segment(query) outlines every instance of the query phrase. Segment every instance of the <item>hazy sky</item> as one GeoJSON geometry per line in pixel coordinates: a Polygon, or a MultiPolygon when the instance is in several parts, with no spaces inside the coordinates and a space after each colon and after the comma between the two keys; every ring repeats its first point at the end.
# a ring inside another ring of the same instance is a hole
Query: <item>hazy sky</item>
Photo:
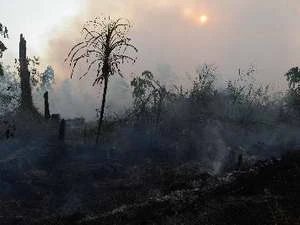
{"type": "Polygon", "coordinates": [[[53,66],[61,80],[68,78],[68,66],[63,62],[70,47],[80,36],[80,28],[85,21],[103,13],[107,15],[125,16],[133,22],[134,27],[131,36],[139,49],[137,65],[128,68],[129,72],[137,73],[147,69],[159,72],[165,76],[170,72],[178,80],[182,81],[186,80],[185,72],[192,72],[200,63],[215,63],[218,67],[222,79],[231,78],[237,74],[238,68],[247,69],[250,64],[254,64],[258,70],[258,77],[261,81],[270,82],[284,89],[285,85],[283,75],[291,66],[300,65],[300,0],[155,0],[38,0],[0,0],[1,8],[1,21],[6,24],[9,28],[11,38],[7,43],[9,50],[6,56],[17,56],[17,44],[19,33],[23,32],[27,39],[31,54],[39,55],[44,63],[53,66]]]}

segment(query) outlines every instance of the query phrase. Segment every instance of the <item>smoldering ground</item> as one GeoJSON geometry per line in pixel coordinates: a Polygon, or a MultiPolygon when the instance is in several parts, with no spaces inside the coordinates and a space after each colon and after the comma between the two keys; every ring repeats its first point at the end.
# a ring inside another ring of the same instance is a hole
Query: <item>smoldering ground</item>
{"type": "MultiPolygon", "coordinates": [[[[140,49],[138,64],[124,68],[127,74],[124,79],[115,75],[110,81],[106,118],[101,135],[101,145],[95,145],[96,122],[83,123],[81,127],[66,126],[64,143],[58,140],[58,123],[25,121],[22,116],[16,118],[16,132],[13,138],[2,136],[0,145],[1,219],[7,217],[13,222],[49,219],[73,215],[71,221],[78,219],[81,223],[86,221],[118,214],[129,209],[148,207],[148,201],[165,205],[166,201],[176,199],[168,213],[178,215],[173,206],[188,202],[182,197],[192,192],[200,195],[217,183],[227,179],[228,172],[246,174],[252,176],[265,168],[256,169],[257,162],[262,159],[272,164],[271,169],[277,171],[279,158],[288,151],[299,148],[299,115],[288,100],[290,96],[285,91],[277,97],[260,86],[264,79],[281,77],[282,84],[287,88],[283,75],[298,56],[298,52],[289,50],[298,45],[294,43],[297,30],[287,31],[287,27],[294,23],[297,1],[286,4],[278,0],[270,9],[270,1],[253,1],[245,3],[234,1],[230,3],[189,1],[184,4],[178,1],[109,2],[105,5],[95,1],[87,1],[82,13],[67,25],[52,34],[45,61],[53,66],[57,76],[56,83],[49,96],[51,113],[61,113],[62,118],[83,117],[94,121],[102,87],[90,87],[94,75],[81,81],[77,79],[87,66],[83,64],[73,80],[68,79],[70,72],[64,60],[70,48],[80,36],[80,29],[85,20],[101,11],[128,17],[133,21],[135,27],[131,35],[140,49]],[[158,109],[156,98],[142,110],[135,104],[130,81],[147,69],[152,70],[155,78],[168,94],[158,109]],[[219,66],[214,80],[201,80],[203,75],[193,69],[203,61],[213,61],[219,66]],[[192,7],[196,12],[206,9],[210,24],[201,26],[183,15],[185,7],[192,7]],[[235,82],[236,76],[245,74],[243,68],[247,68],[253,60],[258,68],[257,79],[244,83],[235,82]],[[181,75],[190,72],[190,76],[181,75]],[[88,215],[83,219],[82,213],[88,215]],[[230,78],[232,83],[226,82],[230,78]]],[[[278,205],[276,188],[279,183],[289,191],[284,179],[271,186],[259,186],[258,199],[263,195],[268,200],[274,194],[280,216],[285,214],[278,205]]],[[[242,193],[249,198],[249,193],[243,193],[245,185],[251,192],[252,183],[238,185],[237,194],[242,193]]],[[[41,96],[35,93],[37,103],[42,113],[41,96]]],[[[298,164],[292,161],[292,172],[299,173],[298,164]]],[[[292,186],[297,179],[284,167],[283,171],[292,177],[292,186]]],[[[197,197],[194,205],[201,203],[197,197]]],[[[279,168],[279,177],[283,174],[279,168]]]]}

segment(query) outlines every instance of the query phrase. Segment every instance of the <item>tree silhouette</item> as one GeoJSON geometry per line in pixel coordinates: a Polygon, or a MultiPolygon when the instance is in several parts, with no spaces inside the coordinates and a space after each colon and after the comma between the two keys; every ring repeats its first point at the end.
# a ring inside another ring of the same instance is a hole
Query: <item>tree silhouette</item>
{"type": "MultiPolygon", "coordinates": [[[[2,36],[4,38],[8,38],[8,31],[7,27],[3,26],[1,22],[0,25],[0,36],[2,36]]],[[[0,58],[2,58],[3,54],[3,52],[7,50],[7,48],[1,40],[0,42],[0,58]]],[[[0,75],[2,76],[4,73],[2,63],[0,63],[0,75]]]]}
{"type": "Polygon", "coordinates": [[[6,47],[2,41],[0,41],[0,58],[2,58],[3,54],[3,53],[7,48],[6,47]]]}
{"type": "Polygon", "coordinates": [[[4,38],[8,38],[8,28],[1,23],[0,24],[0,35],[4,37],[4,38]]]}
{"type": "MultiPolygon", "coordinates": [[[[8,30],[6,26],[2,25],[2,23],[0,23],[0,36],[2,36],[4,38],[8,38],[8,30]]],[[[2,53],[7,49],[3,42],[1,40],[0,43],[0,58],[2,57],[2,53]]]]}
{"type": "Polygon", "coordinates": [[[85,60],[88,65],[87,70],[79,79],[83,78],[92,71],[96,73],[96,77],[93,83],[93,85],[105,83],[104,84],[100,114],[98,125],[96,143],[98,143],[104,114],[108,82],[110,76],[116,73],[123,77],[120,69],[120,65],[126,62],[130,62],[135,63],[136,59],[126,53],[131,50],[132,51],[137,52],[137,48],[131,43],[131,39],[127,37],[131,26],[130,22],[126,19],[121,18],[115,19],[108,17],[101,18],[97,17],[95,19],[86,23],[82,30],[83,40],[72,47],[66,60],[67,62],[68,60],[71,68],[71,78],[73,77],[76,68],[78,64],[85,60]]]}
{"type": "Polygon", "coordinates": [[[31,77],[31,72],[29,69],[29,64],[30,62],[27,56],[27,43],[23,35],[23,34],[20,35],[19,48],[19,59],[14,61],[17,63],[17,64],[19,68],[18,69],[20,78],[21,88],[21,107],[22,111],[35,112],[37,112],[36,111],[33,105],[32,94],[32,89],[30,80],[32,76],[31,77]]]}
{"type": "Polygon", "coordinates": [[[165,86],[160,83],[159,81],[154,79],[154,75],[149,71],[144,71],[140,76],[136,77],[131,81],[131,85],[133,88],[134,107],[136,112],[137,117],[144,116],[152,109],[155,113],[155,122],[156,128],[158,128],[163,107],[165,99],[170,95],[165,86]]]}
{"type": "Polygon", "coordinates": [[[288,93],[289,99],[288,97],[288,102],[300,115],[300,72],[299,67],[293,67],[285,74],[286,78],[289,83],[289,88],[288,93]]]}
{"type": "Polygon", "coordinates": [[[300,87],[300,72],[299,67],[294,67],[290,69],[285,75],[287,78],[288,83],[289,81],[289,88],[295,89],[296,87],[296,89],[300,87]],[[297,84],[297,88],[296,86],[297,84]]]}

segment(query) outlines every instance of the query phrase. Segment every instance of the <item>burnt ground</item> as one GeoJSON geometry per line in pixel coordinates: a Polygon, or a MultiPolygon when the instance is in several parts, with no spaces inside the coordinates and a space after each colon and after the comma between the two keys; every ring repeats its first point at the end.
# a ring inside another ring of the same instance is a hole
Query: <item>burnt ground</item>
{"type": "Polygon", "coordinates": [[[92,147],[76,147],[40,137],[33,140],[20,140],[6,141],[1,146],[0,171],[0,224],[49,225],[67,225],[82,224],[86,225],[103,224],[134,224],[138,225],[145,224],[179,224],[236,225],[300,224],[300,151],[294,151],[286,154],[279,160],[273,159],[262,161],[235,171],[214,175],[202,167],[201,163],[194,161],[178,163],[168,163],[163,161],[147,159],[134,163],[121,154],[117,157],[107,157],[106,152],[92,147]]]}

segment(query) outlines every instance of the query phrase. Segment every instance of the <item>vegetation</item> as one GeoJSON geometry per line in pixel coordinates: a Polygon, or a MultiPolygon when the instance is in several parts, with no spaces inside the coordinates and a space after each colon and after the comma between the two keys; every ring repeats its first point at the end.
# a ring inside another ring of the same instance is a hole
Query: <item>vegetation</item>
{"type": "Polygon", "coordinates": [[[85,39],[74,46],[69,53],[68,58],[72,69],[71,76],[73,76],[76,66],[81,60],[85,60],[88,64],[87,72],[83,74],[80,78],[86,76],[95,64],[96,68],[96,77],[93,83],[93,85],[105,83],[104,84],[101,107],[96,142],[98,144],[104,114],[109,77],[117,73],[122,76],[120,65],[126,62],[135,62],[136,59],[126,53],[131,49],[137,52],[137,48],[131,44],[131,39],[127,36],[131,26],[129,21],[125,19],[113,19],[110,17],[106,17],[102,18],[97,18],[92,21],[90,21],[83,27],[83,38],[85,39]]]}
{"type": "Polygon", "coordinates": [[[292,67],[285,75],[287,80],[289,84],[288,97],[288,105],[296,111],[296,113],[300,114],[300,71],[298,67],[292,67]]]}
{"type": "MultiPolygon", "coordinates": [[[[20,38],[20,57],[16,61],[16,72],[7,67],[1,70],[0,83],[0,224],[168,224],[258,224],[299,224],[299,219],[300,143],[300,71],[298,67],[291,68],[285,75],[288,82],[288,91],[277,98],[268,85],[261,85],[256,79],[256,69],[252,66],[246,70],[239,69],[237,77],[220,85],[217,66],[203,63],[196,71],[190,85],[173,86],[148,70],[136,75],[130,82],[132,93],[132,104],[125,113],[104,116],[110,77],[116,74],[122,75],[121,64],[134,63],[136,59],[133,55],[138,51],[128,36],[131,26],[128,20],[105,17],[89,21],[82,29],[82,40],[70,50],[67,59],[71,68],[71,77],[80,74],[79,79],[94,74],[92,85],[103,85],[102,99],[99,120],[94,122],[85,122],[83,118],[66,119],[57,114],[50,115],[48,93],[55,81],[54,69],[49,65],[43,73],[39,69],[39,57],[28,58],[26,52],[26,42],[22,34],[20,38]],[[32,98],[33,93],[44,97],[44,117],[36,111],[32,98]],[[90,144],[94,139],[98,142],[101,134],[101,145],[90,144]],[[35,123],[32,118],[40,118],[35,123]],[[32,117],[26,117],[29,111],[32,117]]],[[[7,39],[7,31],[0,25],[0,34],[7,39]]],[[[71,96],[68,88],[64,94],[71,96]]]]}
{"type": "Polygon", "coordinates": [[[159,81],[154,79],[153,74],[149,71],[144,71],[141,76],[135,78],[131,81],[131,85],[133,88],[133,93],[132,93],[134,100],[134,111],[137,117],[140,118],[146,119],[153,110],[155,117],[155,121],[156,127],[158,127],[165,99],[168,97],[169,93],[164,85],[161,85],[159,81]]]}
{"type": "Polygon", "coordinates": [[[10,69],[12,68],[6,67],[3,71],[3,76],[0,76],[0,84],[1,82],[0,89],[0,115],[6,115],[6,114],[14,112],[19,106],[20,92],[20,88],[17,74],[10,69]]]}
{"type": "MultiPolygon", "coordinates": [[[[4,38],[8,38],[8,31],[7,27],[3,26],[1,22],[0,25],[0,36],[2,36],[4,38]]],[[[0,39],[0,58],[2,58],[4,50],[5,52],[7,48],[6,47],[2,41],[0,39]]],[[[0,63],[0,76],[3,76],[4,74],[3,67],[2,63],[0,63]]]]}
{"type": "MultiPolygon", "coordinates": [[[[4,38],[8,38],[8,28],[1,23],[0,24],[0,36],[2,36],[4,38]]],[[[3,43],[1,41],[0,44],[0,57],[2,57],[2,53],[7,49],[3,43]]]]}

